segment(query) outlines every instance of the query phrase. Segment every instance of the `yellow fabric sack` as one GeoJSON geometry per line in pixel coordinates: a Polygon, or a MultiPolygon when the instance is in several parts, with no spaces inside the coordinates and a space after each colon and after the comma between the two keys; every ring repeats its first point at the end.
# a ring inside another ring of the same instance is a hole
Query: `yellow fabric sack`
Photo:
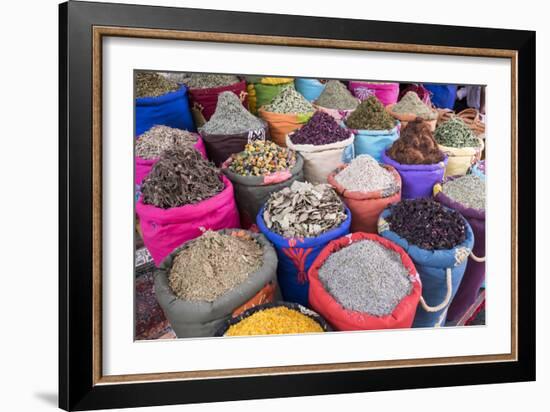
{"type": "Polygon", "coordinates": [[[292,78],[269,77],[268,77],[263,77],[261,80],[261,84],[276,85],[289,83],[294,81],[294,79],[292,78]]]}
{"type": "Polygon", "coordinates": [[[478,138],[480,142],[480,146],[476,148],[472,147],[457,148],[438,145],[439,149],[448,156],[448,163],[445,172],[445,176],[450,176],[465,175],[473,164],[480,160],[482,152],[484,148],[484,144],[483,140],[478,138]]]}

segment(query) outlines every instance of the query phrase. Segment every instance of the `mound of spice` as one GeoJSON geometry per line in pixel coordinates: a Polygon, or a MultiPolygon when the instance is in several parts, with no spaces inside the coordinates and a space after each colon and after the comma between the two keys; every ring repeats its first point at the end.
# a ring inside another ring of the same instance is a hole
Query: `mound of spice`
{"type": "Polygon", "coordinates": [[[328,185],[324,184],[312,185],[311,183],[295,181],[292,185],[272,194],[266,203],[263,215],[264,222],[270,230],[286,238],[297,238],[315,237],[337,227],[345,221],[347,217],[343,203],[334,190],[328,185]]]}
{"type": "Polygon", "coordinates": [[[284,87],[277,96],[274,97],[270,104],[266,105],[263,107],[265,111],[275,113],[291,114],[308,113],[314,112],[315,110],[311,103],[292,87],[284,87]]]}
{"type": "Polygon", "coordinates": [[[224,336],[268,335],[279,334],[287,334],[316,333],[323,332],[323,328],[313,319],[299,311],[282,306],[278,307],[268,308],[256,312],[237,323],[229,327],[224,336]]]}
{"type": "Polygon", "coordinates": [[[236,134],[246,132],[250,130],[257,130],[263,128],[263,123],[246,109],[237,95],[230,91],[226,91],[219,94],[215,112],[207,123],[199,131],[209,134],[236,134]]]}
{"type": "Polygon", "coordinates": [[[136,76],[136,83],[135,96],[136,98],[151,97],[156,97],[178,90],[180,86],[175,82],[171,81],[159,74],[152,72],[138,72],[136,76]]]}
{"type": "Polygon", "coordinates": [[[255,141],[246,145],[243,151],[237,154],[233,154],[229,169],[235,173],[244,176],[266,176],[273,173],[278,172],[292,168],[296,162],[296,155],[294,151],[281,147],[270,141],[255,141]]]}
{"type": "Polygon", "coordinates": [[[178,298],[190,301],[204,301],[211,302],[245,281],[250,275],[262,266],[263,249],[261,245],[244,231],[233,232],[226,234],[208,230],[199,237],[186,243],[183,249],[175,256],[169,276],[169,285],[178,298]]]}
{"type": "Polygon", "coordinates": [[[335,177],[336,182],[343,186],[347,191],[370,192],[380,190],[393,194],[399,190],[397,183],[393,174],[385,168],[381,166],[372,156],[366,154],[358,156],[352,160],[350,164],[339,172],[335,177]]]}
{"type": "Polygon", "coordinates": [[[481,210],[485,210],[485,180],[475,175],[465,175],[453,180],[448,181],[442,185],[442,189],[443,193],[456,202],[457,202],[466,207],[481,210]]]}
{"type": "Polygon", "coordinates": [[[412,291],[412,285],[407,268],[403,265],[400,255],[377,242],[369,240],[362,240],[331,254],[319,270],[319,277],[325,288],[341,306],[348,310],[356,311],[376,316],[385,316],[391,314],[402,299],[412,291]]]}
{"type": "Polygon", "coordinates": [[[390,229],[405,239],[411,244],[427,250],[434,250],[451,249],[465,241],[466,234],[466,229],[464,219],[457,211],[445,208],[437,202],[431,199],[406,199],[390,206],[391,214],[385,219],[389,223],[390,229]]]}
{"type": "Polygon", "coordinates": [[[399,102],[392,107],[392,111],[396,113],[403,114],[413,114],[426,120],[433,120],[437,118],[437,112],[425,104],[414,91],[408,91],[402,98],[399,102]]]}
{"type": "Polygon", "coordinates": [[[408,122],[406,126],[402,129],[400,136],[387,151],[388,156],[399,163],[412,165],[423,164],[433,164],[444,160],[444,155],[439,149],[429,125],[419,118],[414,121],[408,122]]]}
{"type": "Polygon", "coordinates": [[[395,128],[396,122],[387,112],[385,108],[379,100],[374,96],[370,96],[358,105],[354,112],[351,113],[344,121],[347,127],[354,129],[371,130],[389,130],[395,128]]]}
{"type": "Polygon", "coordinates": [[[340,126],[332,116],[324,112],[317,111],[304,126],[291,135],[290,140],[295,144],[301,144],[324,145],[341,141],[348,139],[350,136],[350,132],[340,126]]]}
{"type": "Polygon", "coordinates": [[[169,149],[164,151],[160,158],[154,165],[151,171],[145,178],[141,188],[143,203],[165,209],[182,206],[189,204],[194,204],[214,196],[225,188],[218,171],[213,164],[205,160],[199,152],[193,149],[176,150],[169,149]]]}
{"type": "Polygon", "coordinates": [[[186,82],[187,86],[190,88],[202,89],[219,87],[231,85],[239,82],[240,81],[238,77],[234,75],[212,74],[205,74],[195,73],[190,75],[186,82]]]}
{"type": "Polygon", "coordinates": [[[323,91],[315,102],[319,106],[332,109],[343,110],[351,110],[356,109],[359,104],[358,99],[354,97],[345,85],[341,82],[337,80],[331,80],[327,82],[323,91]]]}
{"type": "Polygon", "coordinates": [[[451,119],[437,126],[434,135],[436,142],[444,146],[457,148],[472,147],[479,147],[480,143],[479,139],[474,134],[470,128],[458,117],[452,117],[451,119]]]}
{"type": "Polygon", "coordinates": [[[141,135],[139,137],[135,145],[135,152],[137,156],[146,159],[157,159],[165,151],[169,149],[181,149],[192,148],[197,142],[197,135],[185,130],[174,128],[162,125],[156,125],[141,135]]]}

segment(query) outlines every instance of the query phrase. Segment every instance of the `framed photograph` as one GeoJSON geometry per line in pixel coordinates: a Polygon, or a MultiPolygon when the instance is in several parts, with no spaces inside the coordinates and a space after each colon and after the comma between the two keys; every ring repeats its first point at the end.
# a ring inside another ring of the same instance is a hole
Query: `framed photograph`
{"type": "Polygon", "coordinates": [[[524,31],[69,1],[60,5],[60,257],[59,406],[68,411],[525,381],[535,380],[535,32],[524,31]]]}

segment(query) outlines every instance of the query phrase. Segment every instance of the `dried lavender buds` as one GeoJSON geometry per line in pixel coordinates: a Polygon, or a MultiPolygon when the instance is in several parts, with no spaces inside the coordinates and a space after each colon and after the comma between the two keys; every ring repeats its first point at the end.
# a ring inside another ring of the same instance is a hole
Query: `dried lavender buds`
{"type": "Polygon", "coordinates": [[[300,237],[298,238],[314,237],[333,229],[337,227],[345,221],[347,217],[343,203],[334,190],[325,184],[313,185],[311,183],[295,181],[292,185],[272,194],[266,204],[263,214],[263,218],[267,228],[280,235],[287,238],[300,237]]]}
{"type": "Polygon", "coordinates": [[[390,171],[383,167],[371,156],[366,154],[359,156],[352,160],[350,164],[338,173],[335,177],[336,182],[343,186],[347,191],[370,192],[380,190],[391,194],[396,193],[399,189],[398,185],[394,176],[390,171]]]}
{"type": "Polygon", "coordinates": [[[238,231],[225,234],[213,231],[207,231],[199,237],[186,243],[183,249],[175,256],[169,276],[169,285],[178,298],[190,301],[203,301],[212,302],[227,292],[233,289],[247,279],[249,275],[259,269],[262,265],[263,249],[261,245],[244,231],[238,231]]]}
{"type": "Polygon", "coordinates": [[[329,80],[327,83],[323,91],[315,102],[316,105],[327,108],[341,110],[351,110],[356,109],[359,104],[359,100],[355,98],[342,82],[335,80],[329,80]]]}
{"type": "Polygon", "coordinates": [[[330,255],[319,270],[319,278],[328,292],[344,309],[366,313],[378,317],[390,315],[402,299],[412,291],[412,285],[407,268],[403,265],[400,255],[377,242],[369,240],[363,240],[354,243],[330,255]]]}
{"type": "Polygon", "coordinates": [[[136,98],[152,97],[156,97],[178,90],[180,86],[176,83],[167,79],[159,74],[152,72],[138,72],[136,76],[136,98]]]}
{"type": "Polygon", "coordinates": [[[281,147],[270,141],[255,141],[246,145],[244,151],[233,155],[229,168],[232,172],[245,176],[264,176],[289,169],[295,165],[296,161],[296,153],[292,150],[281,147]]]}
{"type": "Polygon", "coordinates": [[[347,127],[360,130],[389,130],[395,128],[396,122],[387,112],[385,108],[379,100],[374,96],[370,96],[358,105],[355,111],[348,116],[344,122],[347,127]]]}
{"type": "Polygon", "coordinates": [[[197,135],[187,131],[162,125],[156,125],[141,135],[136,142],[135,149],[136,156],[146,159],[156,159],[165,151],[169,149],[181,149],[192,148],[197,142],[197,135]]]}
{"type": "Polygon", "coordinates": [[[465,207],[481,210],[485,210],[485,180],[475,175],[467,175],[448,181],[442,185],[442,190],[444,194],[454,201],[459,203],[465,207]]]}
{"type": "Polygon", "coordinates": [[[332,116],[324,112],[317,111],[305,125],[290,136],[292,143],[299,144],[325,145],[345,140],[351,136],[350,131],[343,128],[336,122],[332,116]]]}
{"type": "Polygon", "coordinates": [[[412,244],[427,250],[436,250],[451,249],[464,242],[466,235],[466,228],[464,219],[457,211],[443,207],[441,204],[431,199],[408,199],[399,202],[390,206],[391,213],[386,219],[391,230],[412,244]]]}
{"type": "Polygon", "coordinates": [[[301,114],[314,112],[315,110],[311,103],[304,98],[301,94],[291,87],[284,87],[278,95],[274,97],[274,98],[269,105],[263,106],[263,109],[268,112],[290,114],[301,114]]]}
{"type": "Polygon", "coordinates": [[[230,91],[226,91],[219,94],[215,112],[210,119],[200,130],[200,132],[214,135],[223,134],[236,134],[246,132],[250,130],[258,130],[264,127],[262,121],[253,115],[243,106],[241,101],[237,95],[230,91]]]}
{"type": "Polygon", "coordinates": [[[145,178],[141,187],[143,203],[165,209],[183,206],[189,204],[194,204],[214,196],[224,190],[224,185],[217,170],[212,163],[205,160],[198,151],[191,149],[179,150],[169,149],[162,154],[159,160],[153,167],[151,171],[145,178]]]}

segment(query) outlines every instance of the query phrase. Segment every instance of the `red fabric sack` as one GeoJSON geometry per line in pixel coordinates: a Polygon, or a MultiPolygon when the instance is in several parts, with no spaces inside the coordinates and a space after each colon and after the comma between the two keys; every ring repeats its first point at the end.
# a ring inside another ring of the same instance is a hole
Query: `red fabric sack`
{"type": "Polygon", "coordinates": [[[420,278],[411,259],[400,246],[378,235],[360,232],[352,233],[330,242],[317,257],[308,271],[309,286],[309,303],[312,309],[319,313],[334,329],[342,331],[390,329],[405,328],[411,328],[422,291],[420,278]],[[379,243],[383,246],[398,253],[404,266],[408,269],[410,278],[413,286],[409,295],[404,297],[391,314],[380,317],[360,312],[348,310],[342,307],[325,288],[319,277],[319,270],[330,255],[360,240],[371,240],[379,243]]]}
{"type": "Polygon", "coordinates": [[[240,99],[244,107],[248,109],[248,94],[246,90],[246,83],[244,80],[233,84],[219,87],[198,89],[200,88],[193,88],[189,89],[189,93],[191,102],[191,108],[195,121],[197,127],[201,127],[204,123],[208,121],[215,111],[219,94],[225,91],[230,91],[236,94],[240,99]]]}

